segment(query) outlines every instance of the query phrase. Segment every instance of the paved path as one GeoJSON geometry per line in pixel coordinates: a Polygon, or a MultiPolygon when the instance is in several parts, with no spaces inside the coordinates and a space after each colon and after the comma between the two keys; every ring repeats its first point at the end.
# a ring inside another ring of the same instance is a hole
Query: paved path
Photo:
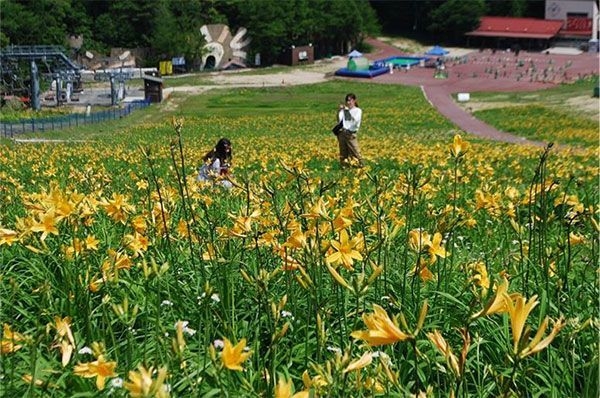
{"type": "MultiPolygon", "coordinates": [[[[512,54],[473,51],[465,56],[458,57],[453,61],[447,63],[449,75],[447,79],[434,79],[434,69],[421,67],[408,70],[397,70],[392,74],[385,74],[370,79],[376,83],[412,85],[421,87],[426,98],[438,111],[464,131],[483,138],[506,142],[544,146],[543,142],[533,141],[501,131],[473,117],[471,113],[460,107],[452,98],[452,94],[464,92],[468,93],[480,91],[500,92],[505,91],[534,91],[552,87],[561,82],[572,81],[582,77],[598,73],[599,54],[564,55],[520,52],[518,59],[512,54]],[[518,66],[517,59],[525,61],[523,66],[518,66]]],[[[373,52],[366,55],[372,61],[402,54],[397,48],[375,39],[366,40],[374,48],[373,52]]]]}
{"type": "Polygon", "coordinates": [[[527,140],[529,139],[500,131],[476,118],[461,108],[453,99],[444,86],[422,86],[423,93],[427,100],[443,115],[454,123],[462,130],[477,136],[493,140],[512,143],[525,144],[529,144],[539,146],[545,146],[545,142],[527,140]]]}

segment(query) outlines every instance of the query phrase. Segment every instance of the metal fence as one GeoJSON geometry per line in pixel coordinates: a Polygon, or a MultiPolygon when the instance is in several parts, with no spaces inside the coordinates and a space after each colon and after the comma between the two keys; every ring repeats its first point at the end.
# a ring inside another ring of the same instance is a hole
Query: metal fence
{"type": "Polygon", "coordinates": [[[12,138],[16,134],[31,132],[41,132],[78,126],[88,124],[104,122],[104,121],[118,119],[128,115],[134,110],[146,108],[151,102],[147,100],[137,100],[126,104],[123,108],[114,108],[98,112],[92,112],[84,114],[74,114],[43,118],[37,118],[21,119],[17,122],[6,123],[4,122],[0,123],[0,131],[3,137],[8,138],[12,138]]]}

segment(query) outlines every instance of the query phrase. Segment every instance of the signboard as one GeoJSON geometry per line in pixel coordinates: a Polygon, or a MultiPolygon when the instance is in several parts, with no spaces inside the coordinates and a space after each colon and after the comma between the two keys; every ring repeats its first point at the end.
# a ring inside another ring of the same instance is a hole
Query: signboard
{"type": "Polygon", "coordinates": [[[568,16],[567,18],[565,30],[570,31],[591,32],[592,28],[592,20],[591,18],[575,16],[568,16]]]}
{"type": "Polygon", "coordinates": [[[173,57],[171,62],[173,66],[183,66],[186,64],[185,59],[184,57],[173,57]]]}

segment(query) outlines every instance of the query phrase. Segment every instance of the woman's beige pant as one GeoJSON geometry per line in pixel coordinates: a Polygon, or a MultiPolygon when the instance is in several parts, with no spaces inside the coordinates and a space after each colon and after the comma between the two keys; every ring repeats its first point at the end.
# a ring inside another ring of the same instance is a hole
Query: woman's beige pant
{"type": "Polygon", "coordinates": [[[357,134],[346,130],[342,130],[337,137],[338,138],[340,157],[340,162],[342,166],[346,166],[352,163],[352,158],[356,159],[359,166],[362,166],[362,158],[359,147],[357,138],[357,134]]]}

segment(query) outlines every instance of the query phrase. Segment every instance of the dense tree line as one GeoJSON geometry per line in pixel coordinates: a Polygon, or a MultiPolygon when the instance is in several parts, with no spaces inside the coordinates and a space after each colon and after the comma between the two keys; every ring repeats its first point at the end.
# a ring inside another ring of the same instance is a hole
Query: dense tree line
{"type": "Polygon", "coordinates": [[[154,63],[157,59],[182,55],[193,62],[201,57],[204,39],[199,30],[203,24],[223,23],[229,25],[234,32],[240,27],[246,27],[252,39],[252,53],[260,53],[264,64],[276,62],[283,51],[293,45],[314,44],[317,58],[349,51],[352,47],[362,49],[365,36],[379,33],[381,25],[385,31],[396,33],[409,33],[434,37],[443,35],[446,40],[461,40],[463,33],[476,27],[480,16],[485,14],[496,15],[536,16],[543,1],[535,0],[430,0],[408,1],[376,0],[117,0],[0,0],[0,47],[11,45],[63,45],[68,48],[66,38],[71,35],[80,35],[84,38],[83,46],[73,51],[95,50],[105,52],[112,47],[134,48],[139,47],[153,50],[147,63],[154,63]]]}
{"type": "Polygon", "coordinates": [[[544,18],[545,1],[541,0],[417,0],[413,1],[391,0],[371,0],[370,3],[375,10],[383,31],[392,34],[406,35],[446,44],[460,43],[464,41],[464,33],[477,28],[480,17],[484,15],[544,18]]]}
{"type": "Polygon", "coordinates": [[[375,13],[367,0],[346,0],[342,1],[318,0],[189,0],[181,1],[161,0],[0,0],[0,11],[2,19],[0,26],[0,46],[19,45],[67,45],[66,38],[71,35],[81,35],[84,39],[83,46],[78,51],[94,50],[105,52],[112,47],[132,48],[137,47],[152,49],[153,57],[147,61],[153,63],[159,58],[183,55],[192,61],[201,57],[201,50],[205,43],[199,27],[206,24],[223,23],[229,25],[234,33],[239,27],[246,27],[252,39],[252,52],[260,53],[265,64],[276,62],[283,51],[293,45],[314,44],[318,56],[345,53],[350,47],[359,46],[366,35],[377,33],[379,28],[375,13]]]}

